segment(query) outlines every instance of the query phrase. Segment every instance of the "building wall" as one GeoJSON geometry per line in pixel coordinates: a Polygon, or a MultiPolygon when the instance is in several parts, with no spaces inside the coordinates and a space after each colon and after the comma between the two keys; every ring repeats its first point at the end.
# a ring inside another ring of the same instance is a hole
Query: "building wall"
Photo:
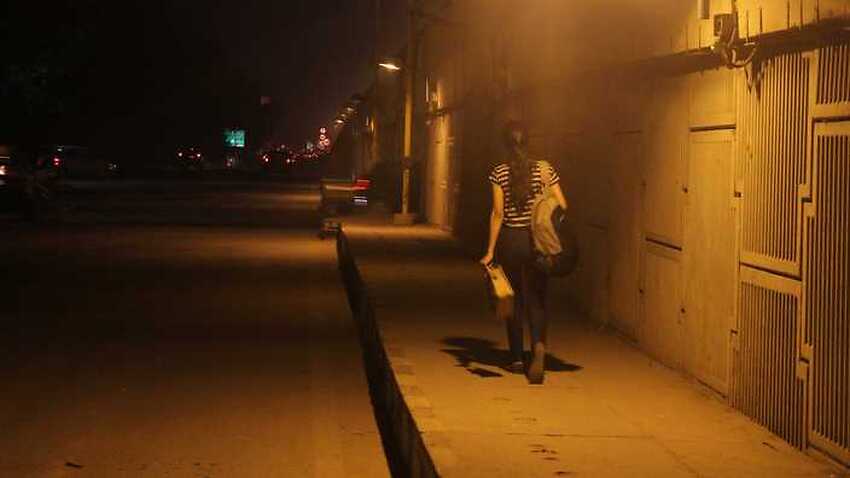
{"type": "MultiPolygon", "coordinates": [[[[677,0],[572,2],[528,1],[520,8],[506,0],[465,0],[441,8],[441,15],[459,23],[456,28],[442,27],[423,36],[422,67],[449,97],[441,97],[440,108],[448,109],[457,153],[450,160],[461,190],[453,196],[435,186],[426,187],[425,195],[457,212],[452,227],[472,250],[483,250],[489,205],[486,171],[503,157],[497,129],[508,118],[524,119],[532,128],[531,151],[558,166],[580,239],[581,265],[562,290],[584,315],[620,330],[650,355],[714,388],[737,408],[798,447],[815,446],[850,464],[850,243],[845,238],[850,219],[850,44],[838,38],[820,38],[821,44],[776,44],[761,49],[753,65],[740,69],[709,67],[695,61],[670,69],[640,67],[651,59],[656,66],[714,43],[712,14],[733,11],[733,0],[710,0],[707,19],[700,18],[703,2],[677,0]]],[[[736,1],[742,35],[756,41],[766,35],[850,19],[850,0],[736,1]]],[[[447,117],[435,117],[430,138],[438,146],[439,124],[447,117]]]]}

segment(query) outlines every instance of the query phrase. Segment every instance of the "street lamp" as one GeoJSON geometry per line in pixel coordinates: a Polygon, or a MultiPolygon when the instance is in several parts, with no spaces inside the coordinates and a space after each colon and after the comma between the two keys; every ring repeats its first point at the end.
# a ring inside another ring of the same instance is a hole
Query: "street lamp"
{"type": "Polygon", "coordinates": [[[393,62],[387,61],[388,62],[384,62],[378,63],[378,66],[387,70],[392,71],[397,71],[402,70],[400,66],[393,62]]]}
{"type": "MultiPolygon", "coordinates": [[[[405,93],[403,130],[402,171],[401,212],[393,216],[393,223],[401,225],[413,224],[416,215],[410,213],[411,165],[413,113],[413,97],[414,79],[416,64],[416,12],[415,5],[417,0],[408,0],[408,38],[405,62],[394,61],[396,59],[386,59],[377,63],[379,67],[393,73],[404,70],[404,89],[405,93]]],[[[376,6],[380,7],[380,1],[376,6]]]]}
{"type": "MultiPolygon", "coordinates": [[[[401,209],[400,213],[394,215],[393,222],[400,225],[409,225],[415,221],[415,215],[410,212],[412,150],[413,104],[413,94],[415,75],[417,42],[416,27],[415,0],[408,0],[408,37],[404,78],[405,101],[404,106],[402,174],[401,209]]],[[[384,62],[389,66],[395,66],[395,70],[388,68],[392,71],[396,71],[402,68],[392,62],[384,62]]]]}

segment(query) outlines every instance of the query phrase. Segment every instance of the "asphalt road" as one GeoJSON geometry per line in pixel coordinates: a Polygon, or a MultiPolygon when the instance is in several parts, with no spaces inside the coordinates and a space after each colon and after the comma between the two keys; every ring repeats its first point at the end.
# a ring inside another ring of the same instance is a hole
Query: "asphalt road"
{"type": "Polygon", "coordinates": [[[316,239],[318,197],[314,188],[272,184],[174,183],[80,184],[66,199],[64,221],[32,225],[14,220],[0,219],[0,451],[0,476],[249,476],[387,476],[387,466],[372,412],[356,334],[338,274],[333,242],[316,239]]]}

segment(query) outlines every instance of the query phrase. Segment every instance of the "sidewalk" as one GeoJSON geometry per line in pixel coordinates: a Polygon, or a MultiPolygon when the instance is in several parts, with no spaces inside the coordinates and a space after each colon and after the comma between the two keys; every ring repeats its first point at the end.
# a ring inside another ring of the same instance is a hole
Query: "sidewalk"
{"type": "MultiPolygon", "coordinates": [[[[545,386],[530,386],[523,375],[513,375],[499,368],[508,362],[504,325],[496,322],[488,308],[481,268],[445,233],[429,226],[393,227],[387,214],[371,213],[343,219],[345,236],[372,305],[377,330],[390,381],[394,381],[413,426],[396,422],[396,430],[407,430],[417,437],[398,437],[408,455],[418,439],[428,456],[408,458],[420,463],[409,466],[411,475],[435,473],[447,477],[610,476],[802,477],[843,476],[840,469],[798,451],[732,409],[710,391],[655,362],[624,341],[568,314],[565,305],[553,299],[545,386]]],[[[555,299],[564,284],[552,282],[549,296],[555,299]]],[[[390,413],[402,422],[398,409],[390,413]]]]}

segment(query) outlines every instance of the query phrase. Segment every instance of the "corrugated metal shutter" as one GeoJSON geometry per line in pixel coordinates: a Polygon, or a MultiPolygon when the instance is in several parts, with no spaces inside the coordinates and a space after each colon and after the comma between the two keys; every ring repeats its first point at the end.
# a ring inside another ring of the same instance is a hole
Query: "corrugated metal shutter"
{"type": "Polygon", "coordinates": [[[820,50],[819,59],[817,94],[817,104],[832,104],[846,102],[850,102],[850,55],[850,44],[829,46],[820,50]]]}
{"type": "Polygon", "coordinates": [[[813,164],[812,205],[807,209],[808,223],[806,239],[806,255],[804,301],[806,324],[806,342],[810,345],[811,363],[810,442],[850,464],[850,234],[850,127],[850,122],[838,123],[818,123],[815,128],[813,164]]]}
{"type": "Polygon", "coordinates": [[[802,448],[806,445],[805,408],[806,398],[805,367],[799,362],[800,326],[799,302],[800,296],[800,282],[747,267],[741,267],[740,276],[737,337],[733,341],[733,376],[730,398],[732,405],[795,446],[802,448]]]}
{"type": "Polygon", "coordinates": [[[742,229],[741,262],[752,266],[799,277],[800,270],[800,251],[801,241],[799,188],[806,183],[806,148],[808,143],[810,58],[798,53],[772,57],[757,66],[747,77],[741,75],[739,83],[739,174],[742,179],[741,224],[742,229]]]}

